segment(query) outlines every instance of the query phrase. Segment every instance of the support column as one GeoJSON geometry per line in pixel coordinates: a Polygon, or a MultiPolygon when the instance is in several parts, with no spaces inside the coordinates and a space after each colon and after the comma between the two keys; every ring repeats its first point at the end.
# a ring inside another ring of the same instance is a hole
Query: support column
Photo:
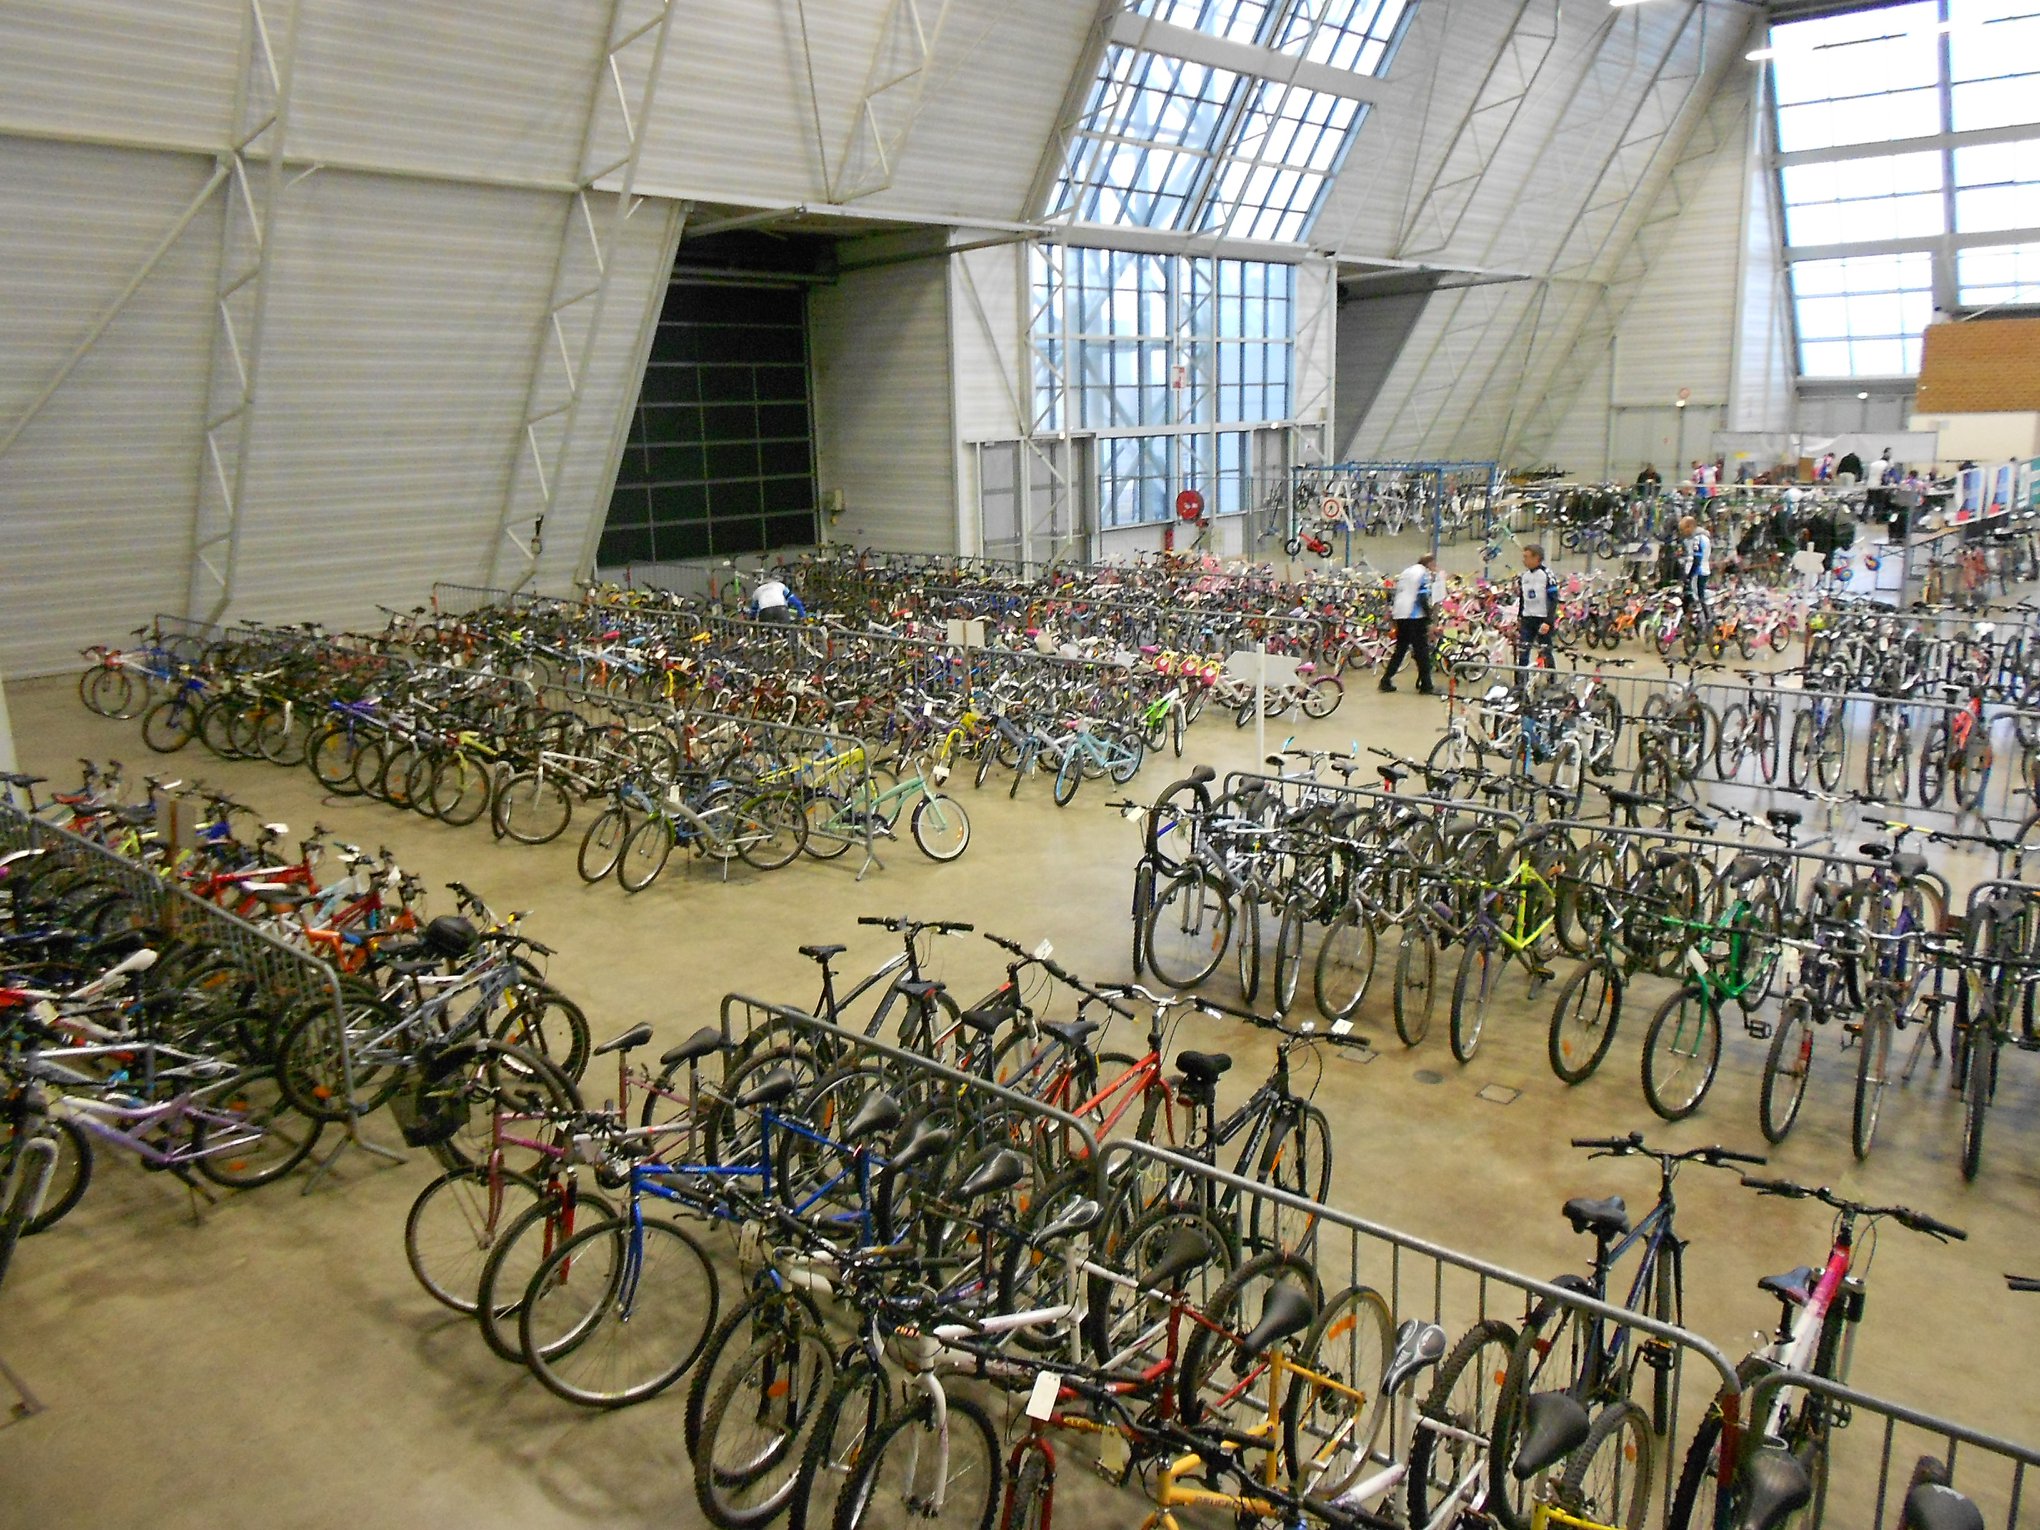
{"type": "MultiPolygon", "coordinates": [[[[485,556],[483,584],[520,589],[536,577],[547,519],[561,494],[626,220],[634,210],[632,189],[677,0],[612,0],[601,46],[591,66],[586,111],[575,163],[575,182],[555,255],[547,305],[534,338],[526,400],[515,441],[496,533],[485,556]],[[607,180],[615,187],[613,204],[598,209],[596,185],[607,180]],[[635,91],[625,84],[625,68],[644,70],[635,91]]],[[[595,507],[575,563],[575,578],[588,577],[602,529],[603,509],[595,507]]]]}
{"type": "Polygon", "coordinates": [[[203,622],[218,622],[233,599],[244,519],[246,480],[255,415],[272,264],[274,218],[281,196],[300,0],[245,0],[231,136],[216,165],[227,195],[215,285],[214,326],[192,528],[186,613],[203,622]]]}

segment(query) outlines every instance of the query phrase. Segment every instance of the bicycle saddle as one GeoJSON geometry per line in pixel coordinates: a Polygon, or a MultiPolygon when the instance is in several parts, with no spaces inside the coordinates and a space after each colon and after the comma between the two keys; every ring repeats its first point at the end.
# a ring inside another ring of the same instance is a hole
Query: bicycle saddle
{"type": "Polygon", "coordinates": [[[1638,808],[1649,804],[1654,800],[1646,794],[1622,788],[1602,785],[1601,789],[1613,805],[1628,808],[1638,808]]]}
{"type": "Polygon", "coordinates": [[[1796,827],[1803,822],[1803,813],[1797,809],[1774,808],[1766,811],[1765,820],[1775,828],[1785,828],[1796,827]]]}
{"type": "Polygon", "coordinates": [[[1036,1246],[1043,1246],[1074,1234],[1086,1231],[1096,1225],[1103,1211],[1098,1202],[1087,1199],[1080,1199],[1070,1204],[1044,1227],[1034,1234],[1031,1240],[1036,1246]]]}
{"type": "Polygon", "coordinates": [[[803,945],[797,948],[799,954],[812,960],[824,962],[845,951],[848,947],[838,944],[832,945],[803,945]]]}
{"type": "Polygon", "coordinates": [[[721,1032],[716,1026],[704,1026],[683,1042],[667,1050],[660,1058],[661,1066],[670,1067],[683,1062],[691,1062],[719,1050],[723,1044],[721,1032]]]}
{"type": "Polygon", "coordinates": [[[896,990],[912,999],[925,999],[944,990],[946,985],[938,980],[919,980],[902,978],[894,984],[896,990]]]}
{"type": "Polygon", "coordinates": [[[1002,1004],[968,1009],[959,1012],[958,1021],[966,1028],[982,1034],[993,1032],[1002,1026],[1012,1014],[1012,1010],[1002,1004]]]}
{"type": "Polygon", "coordinates": [[[773,1105],[787,1099],[798,1087],[798,1081],[790,1069],[779,1067],[768,1071],[764,1077],[736,1097],[734,1103],[741,1108],[751,1109],[773,1105]]]}
{"type": "Polygon", "coordinates": [[[1173,1289],[1182,1276],[1210,1261],[1216,1251],[1214,1243],[1203,1231],[1190,1227],[1184,1227],[1175,1233],[1157,1261],[1144,1272],[1143,1284],[1152,1289],[1166,1290],[1173,1289]]]}
{"type": "Polygon", "coordinates": [[[1447,1350],[1447,1334],[1440,1325],[1411,1319],[1403,1322],[1397,1330],[1395,1345],[1381,1381],[1380,1395],[1387,1397],[1395,1395],[1408,1379],[1420,1371],[1439,1362],[1447,1350]]]}
{"type": "Polygon", "coordinates": [[[1392,785],[1408,779],[1409,771],[1389,764],[1376,767],[1377,773],[1386,784],[1392,785]]]}
{"type": "Polygon", "coordinates": [[[1619,1236],[1629,1231],[1630,1224],[1623,1198],[1619,1195],[1601,1199],[1577,1197],[1565,1202],[1562,1211],[1576,1233],[1592,1231],[1599,1237],[1619,1236]]]}
{"type": "Polygon", "coordinates": [[[1525,1481],[1564,1457],[1584,1442],[1590,1430],[1591,1421],[1586,1409],[1576,1397],[1564,1392],[1544,1392],[1531,1395],[1525,1404],[1523,1436],[1511,1469],[1518,1481],[1525,1481]]]}
{"type": "Polygon", "coordinates": [[[999,1149],[985,1160],[962,1181],[956,1192],[961,1199],[968,1202],[1005,1191],[1026,1180],[1030,1172],[1027,1162],[1011,1149],[999,1149]]]}
{"type": "Polygon", "coordinates": [[[1192,768],[1189,779],[1200,784],[1206,784],[1216,778],[1216,772],[1214,768],[1206,764],[1199,764],[1192,768]]]}
{"type": "Polygon", "coordinates": [[[1782,1445],[1766,1442],[1750,1455],[1743,1468],[1745,1501],[1740,1525],[1743,1530],[1771,1530],[1812,1499],[1812,1484],[1805,1466],[1782,1445]]]}
{"type": "Polygon", "coordinates": [[[1726,874],[1729,885],[1740,886],[1754,880],[1764,873],[1773,863],[1763,857],[1752,854],[1740,854],[1731,863],[1726,874]]]}
{"type": "MultiPolygon", "coordinates": [[[[1985,1521],[1978,1507],[1943,1481],[1926,1480],[1913,1485],[1904,1500],[1900,1530],[1983,1530],[1985,1521]]],[[[1933,1467],[1940,1468],[1941,1462],[1932,1462],[1933,1467]]]]}
{"type": "Polygon", "coordinates": [[[1233,1061],[1228,1054],[1220,1053],[1209,1054],[1188,1050],[1178,1053],[1175,1062],[1182,1072],[1193,1084],[1210,1085],[1230,1069],[1233,1061]]]}
{"type": "Polygon", "coordinates": [[[946,1128],[934,1125],[931,1118],[923,1117],[910,1128],[903,1139],[896,1143],[888,1159],[891,1169],[902,1171],[947,1151],[953,1139],[953,1133],[946,1128]]]}
{"type": "Polygon", "coordinates": [[[1099,1022],[1087,1020],[1068,1022],[1048,1022],[1042,1028],[1071,1047],[1080,1047],[1101,1028],[1099,1022]]]}
{"type": "Polygon", "coordinates": [[[1758,1289],[1774,1295],[1783,1301],[1802,1306],[1809,1298],[1822,1273],[1809,1266],[1802,1265],[1786,1272],[1762,1277],[1757,1282],[1758,1289]]]}
{"type": "Polygon", "coordinates": [[[903,1117],[902,1107],[894,1096],[883,1090],[875,1090],[867,1095],[841,1132],[842,1141],[855,1142],[879,1132],[889,1132],[897,1128],[903,1117]]]}
{"type": "Polygon", "coordinates": [[[653,1027],[647,1023],[640,1023],[594,1048],[591,1055],[604,1055],[616,1052],[626,1052],[643,1045],[652,1038],[653,1027]]]}
{"type": "Polygon", "coordinates": [[[1307,1292],[1293,1285],[1284,1284],[1273,1287],[1265,1300],[1259,1321],[1239,1341],[1241,1358],[1256,1357],[1281,1340],[1303,1331],[1316,1319],[1316,1304],[1307,1292]]]}

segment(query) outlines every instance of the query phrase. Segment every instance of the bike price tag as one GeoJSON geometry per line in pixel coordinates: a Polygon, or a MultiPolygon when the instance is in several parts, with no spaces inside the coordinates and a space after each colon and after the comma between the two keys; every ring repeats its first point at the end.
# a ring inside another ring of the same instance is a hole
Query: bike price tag
{"type": "Polygon", "coordinates": [[[1329,1028],[1330,1032],[1333,1036],[1344,1036],[1350,1033],[1353,1029],[1351,1021],[1347,1019],[1339,1019],[1332,1022],[1329,1028]]]}
{"type": "Polygon", "coordinates": [[[1061,1385],[1060,1375],[1054,1372],[1043,1371],[1038,1373],[1030,1393],[1025,1412],[1030,1419],[1045,1424],[1051,1422],[1061,1385]]]}
{"type": "Polygon", "coordinates": [[[1707,961],[1697,948],[1688,947],[1685,956],[1686,962],[1696,975],[1705,978],[1709,970],[1707,961]]]}

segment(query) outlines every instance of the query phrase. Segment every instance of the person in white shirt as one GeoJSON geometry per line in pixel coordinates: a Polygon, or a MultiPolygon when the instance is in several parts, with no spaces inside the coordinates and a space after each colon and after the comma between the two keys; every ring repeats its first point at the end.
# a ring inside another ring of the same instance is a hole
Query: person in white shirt
{"type": "Polygon", "coordinates": [[[1544,564],[1544,548],[1537,544],[1529,544],[1523,550],[1524,571],[1519,576],[1517,597],[1518,635],[1515,662],[1519,668],[1530,664],[1533,646],[1541,651],[1544,668],[1555,668],[1554,634],[1559,598],[1556,578],[1544,564]]]}
{"type": "Polygon", "coordinates": [[[805,610],[796,594],[778,576],[769,576],[757,586],[749,603],[757,621],[768,623],[790,623],[798,616],[805,616],[805,610]]]}
{"type": "Polygon", "coordinates": [[[1689,515],[1679,521],[1679,530],[1685,541],[1685,559],[1684,574],[1686,588],[1701,621],[1711,626],[1712,620],[1707,598],[1708,581],[1711,575],[1711,537],[1706,528],[1689,515]]]}
{"type": "Polygon", "coordinates": [[[1789,561],[1797,588],[1804,592],[1811,592],[1818,589],[1827,572],[1827,560],[1814,546],[1813,533],[1807,532],[1803,534],[1801,547],[1789,561]]]}
{"type": "Polygon", "coordinates": [[[1393,680],[1406,654],[1413,654],[1418,674],[1418,694],[1435,695],[1428,637],[1428,623],[1435,595],[1436,556],[1427,552],[1398,576],[1391,602],[1391,612],[1396,634],[1395,648],[1381,679],[1379,689],[1384,692],[1396,691],[1393,680]]]}

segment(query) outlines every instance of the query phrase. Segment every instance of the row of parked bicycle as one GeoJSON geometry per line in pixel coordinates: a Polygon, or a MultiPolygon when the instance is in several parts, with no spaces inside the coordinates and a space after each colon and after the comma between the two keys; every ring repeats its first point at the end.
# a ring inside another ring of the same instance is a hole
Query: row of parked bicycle
{"type": "MultiPolygon", "coordinates": [[[[343,1128],[391,1101],[456,1122],[458,1142],[470,1107],[507,1081],[541,1072],[577,1078],[590,1053],[586,1016],[543,975],[544,946],[518,933],[518,916],[498,917],[466,886],[450,883],[462,915],[422,918],[423,887],[384,851],[375,856],[313,830],[291,863],[279,860],[287,826],[254,822],[246,809],[212,793],[179,844],[158,832],[158,805],[121,802],[118,767],[88,769],[86,786],[23,810],[0,808],[0,895],[5,927],[0,929],[0,1069],[6,1120],[0,1177],[12,1175],[22,1145],[39,1135],[53,1146],[47,1178],[16,1231],[42,1232],[82,1200],[100,1154],[120,1151],[201,1191],[200,1178],[237,1189],[275,1182],[306,1161],[328,1126],[343,1128]],[[319,869],[331,856],[345,873],[322,883],[319,869]]],[[[33,803],[39,777],[10,776],[4,784],[33,803]]]]}
{"type": "Polygon", "coordinates": [[[1489,804],[1523,788],[1519,777],[1448,770],[1375,750],[1379,764],[1319,751],[1288,750],[1263,773],[1233,773],[1219,791],[1205,766],[1146,806],[1125,804],[1144,824],[1132,898],[1134,967],[1179,990],[1198,990],[1228,964],[1244,999],[1288,1016],[1304,993],[1322,1023],[1390,1022],[1404,1046],[1420,1046],[1442,1017],[1457,1061],[1472,1061],[1514,968],[1523,974],[1527,1002],[1556,985],[1545,1028],[1549,1066],[1568,1085],[1590,1078],[1608,1056],[1626,1007],[1654,1006],[1642,1040],[1644,1098],[1660,1117],[1677,1121],[1700,1109],[1715,1081],[1731,1019],[1754,1041],[1767,1042],[1760,1100],[1762,1130],[1775,1143],[1792,1130],[1814,1072],[1853,1073],[1852,1140],[1859,1158],[1870,1152],[1887,1089],[1910,1078],[1927,1052],[1964,1098],[1962,1170],[1976,1174],[2002,1055],[2039,1048],[2034,995],[2040,980],[2040,892],[2017,882],[2024,847],[1988,833],[1928,832],[1832,793],[1801,793],[1806,806],[1754,814],[1603,787],[1612,822],[1558,815],[1541,823],[1489,804]],[[1917,847],[1956,844],[1996,855],[2007,877],[1953,912],[1950,886],[1917,847]],[[1851,846],[1849,820],[1860,815],[1881,837],[1851,846]],[[1821,1031],[1840,1035],[1842,1058],[1826,1063],[1821,1031]],[[1803,833],[1808,807],[1823,814],[1821,833],[1803,833]],[[1914,1032],[1902,1068],[1893,1056],[1908,1029],[1914,1032]]]}

